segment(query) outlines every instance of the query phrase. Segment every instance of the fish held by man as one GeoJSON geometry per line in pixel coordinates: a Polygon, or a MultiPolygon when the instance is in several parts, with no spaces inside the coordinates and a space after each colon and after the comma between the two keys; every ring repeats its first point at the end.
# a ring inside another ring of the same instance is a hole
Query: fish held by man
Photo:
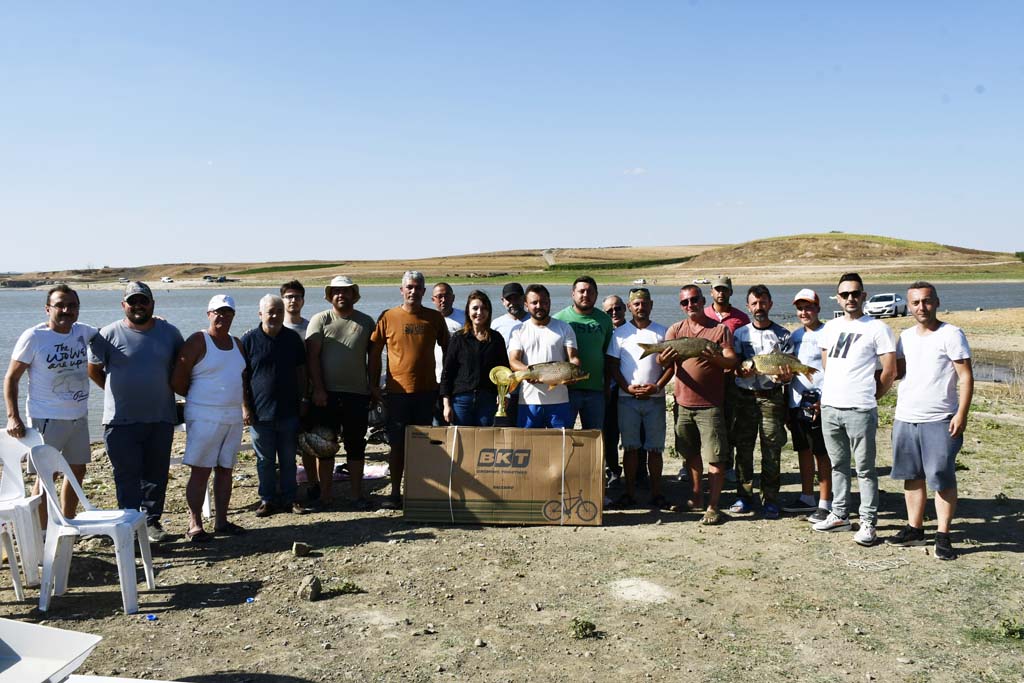
{"type": "Polygon", "coordinates": [[[658,354],[667,349],[672,349],[683,359],[699,357],[707,348],[717,355],[722,353],[721,345],[708,340],[695,337],[682,337],[655,343],[637,343],[643,351],[640,357],[642,359],[650,355],[658,354]]]}
{"type": "Polygon", "coordinates": [[[742,362],[740,367],[745,371],[753,370],[756,374],[772,376],[777,376],[787,374],[802,374],[810,381],[813,375],[818,372],[818,369],[802,364],[795,355],[775,350],[770,353],[756,355],[742,362]]]}
{"type": "MultiPolygon", "coordinates": [[[[543,384],[547,384],[550,389],[563,384],[569,384],[589,379],[589,374],[578,366],[565,361],[554,361],[531,365],[525,370],[511,372],[506,376],[502,372],[503,378],[507,377],[509,384],[509,391],[514,391],[519,384],[524,381],[531,381],[543,384]]],[[[492,382],[494,378],[492,371],[492,382]]]]}

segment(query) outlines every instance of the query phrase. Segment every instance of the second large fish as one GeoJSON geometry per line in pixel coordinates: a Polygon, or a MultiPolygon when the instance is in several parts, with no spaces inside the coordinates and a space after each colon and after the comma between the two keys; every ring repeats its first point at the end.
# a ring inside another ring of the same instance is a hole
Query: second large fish
{"type": "Polygon", "coordinates": [[[682,359],[699,357],[705,349],[710,349],[717,354],[721,354],[722,350],[720,344],[704,339],[693,337],[682,337],[652,344],[642,343],[637,343],[643,351],[641,359],[653,354],[657,354],[666,349],[672,348],[682,359]]]}

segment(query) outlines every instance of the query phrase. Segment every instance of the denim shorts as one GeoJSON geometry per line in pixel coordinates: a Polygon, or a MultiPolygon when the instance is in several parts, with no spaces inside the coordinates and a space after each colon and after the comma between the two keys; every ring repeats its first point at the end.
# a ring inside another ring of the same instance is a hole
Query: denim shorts
{"type": "Polygon", "coordinates": [[[963,435],[954,438],[949,435],[950,419],[941,421],[921,423],[909,423],[896,420],[893,425],[892,439],[893,462],[890,477],[895,480],[918,480],[925,479],[929,489],[940,491],[956,487],[955,461],[963,442],[963,435]]]}
{"type": "Polygon", "coordinates": [[[643,449],[650,451],[663,451],[665,446],[666,426],[666,401],[664,397],[641,399],[619,396],[618,401],[618,425],[623,448],[628,450],[643,449]]]}

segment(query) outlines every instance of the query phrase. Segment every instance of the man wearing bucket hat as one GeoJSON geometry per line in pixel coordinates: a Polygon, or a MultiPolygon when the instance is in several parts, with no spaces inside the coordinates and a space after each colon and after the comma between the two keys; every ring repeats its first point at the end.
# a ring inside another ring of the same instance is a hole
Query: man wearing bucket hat
{"type": "Polygon", "coordinates": [[[155,302],[150,287],[142,282],[131,282],[125,288],[122,299],[123,318],[102,328],[90,343],[88,376],[104,391],[104,445],[112,466],[118,506],[125,509],[146,509],[149,541],[160,542],[167,538],[161,524],[167,485],[174,426],[178,420],[170,378],[175,359],[184,342],[180,330],[154,315],[155,302]]]}
{"type": "Polygon", "coordinates": [[[190,517],[187,538],[194,543],[202,543],[213,539],[203,527],[202,509],[210,474],[214,473],[215,532],[233,535],[242,533],[245,529],[226,519],[232,486],[232,473],[241,443],[243,422],[243,389],[247,363],[240,341],[230,334],[236,308],[233,298],[229,295],[217,294],[210,299],[207,310],[209,324],[208,329],[192,334],[179,353],[170,381],[176,393],[186,396],[185,415],[187,435],[183,462],[192,469],[185,493],[190,517]]]}
{"type": "MultiPolygon", "coordinates": [[[[371,383],[368,376],[368,356],[371,334],[376,323],[370,316],[353,308],[360,298],[359,286],[347,276],[338,275],[324,289],[325,298],[332,307],[313,316],[306,331],[307,372],[310,378],[313,422],[342,435],[350,479],[352,506],[359,511],[372,507],[361,491],[370,401],[380,401],[379,386],[371,383]]],[[[332,502],[334,456],[315,458],[304,452],[303,463],[309,485],[309,502],[306,509],[312,511],[321,510],[332,502]]]]}
{"type": "Polygon", "coordinates": [[[821,426],[820,399],[823,376],[821,360],[820,334],[825,324],[819,320],[820,298],[814,290],[805,288],[798,291],[793,300],[801,327],[794,331],[790,338],[791,350],[803,364],[820,370],[811,379],[799,374],[794,375],[788,387],[788,425],[791,431],[793,446],[798,455],[802,493],[781,505],[784,512],[809,512],[808,521],[819,522],[826,518],[831,508],[831,465],[825,445],[821,426]],[[813,489],[816,465],[819,484],[819,496],[816,502],[813,489]]]}

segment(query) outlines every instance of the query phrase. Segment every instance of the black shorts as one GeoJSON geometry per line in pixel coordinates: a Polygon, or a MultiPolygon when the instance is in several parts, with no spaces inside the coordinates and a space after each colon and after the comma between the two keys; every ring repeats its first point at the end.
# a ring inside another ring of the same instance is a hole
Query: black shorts
{"type": "Polygon", "coordinates": [[[312,418],[314,423],[340,432],[346,458],[354,460],[363,460],[365,456],[366,436],[368,420],[370,397],[366,395],[344,392],[328,392],[327,405],[323,407],[314,407],[312,418]]]}
{"type": "Polygon", "coordinates": [[[787,425],[791,431],[793,448],[798,452],[810,449],[815,456],[828,456],[823,436],[820,415],[820,413],[812,423],[801,418],[801,408],[789,408],[787,425]]]}

